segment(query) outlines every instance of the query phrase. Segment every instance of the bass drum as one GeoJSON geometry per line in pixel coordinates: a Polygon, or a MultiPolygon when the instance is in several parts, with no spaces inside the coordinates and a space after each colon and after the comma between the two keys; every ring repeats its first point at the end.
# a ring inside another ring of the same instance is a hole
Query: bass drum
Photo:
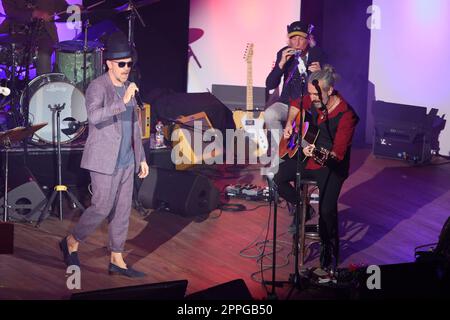
{"type": "MultiPolygon", "coordinates": [[[[47,122],[49,124],[36,132],[35,135],[38,139],[46,143],[52,144],[56,144],[57,140],[57,125],[56,113],[49,108],[58,104],[61,105],[65,104],[64,108],[60,113],[61,144],[69,143],[75,140],[82,134],[86,127],[87,119],[87,114],[84,94],[69,81],[63,73],[47,73],[39,76],[33,79],[28,85],[29,97],[29,122],[32,124],[47,122]]],[[[26,90],[24,90],[19,103],[24,106],[26,90]]]]}

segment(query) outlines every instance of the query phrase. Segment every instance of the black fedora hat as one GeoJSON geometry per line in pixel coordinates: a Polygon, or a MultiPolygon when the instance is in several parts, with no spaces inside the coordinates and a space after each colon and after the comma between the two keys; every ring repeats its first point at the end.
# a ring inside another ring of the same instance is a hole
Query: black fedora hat
{"type": "Polygon", "coordinates": [[[109,36],[106,46],[104,57],[105,60],[114,60],[128,58],[133,56],[133,51],[128,41],[127,37],[121,32],[115,32],[109,36]]]}

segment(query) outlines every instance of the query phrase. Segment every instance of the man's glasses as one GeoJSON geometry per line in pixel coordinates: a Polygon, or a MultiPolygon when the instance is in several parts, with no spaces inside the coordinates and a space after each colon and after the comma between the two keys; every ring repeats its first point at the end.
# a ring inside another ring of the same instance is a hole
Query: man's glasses
{"type": "Polygon", "coordinates": [[[113,61],[111,62],[117,63],[119,68],[124,68],[126,65],[128,68],[132,68],[133,66],[133,61],[127,62],[121,62],[113,61]]]}

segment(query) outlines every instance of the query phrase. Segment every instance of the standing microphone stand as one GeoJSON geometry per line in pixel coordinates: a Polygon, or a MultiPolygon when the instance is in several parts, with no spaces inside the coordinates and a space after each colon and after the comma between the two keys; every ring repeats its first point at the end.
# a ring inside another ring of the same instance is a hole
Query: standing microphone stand
{"type": "Polygon", "coordinates": [[[278,298],[275,288],[277,286],[282,286],[282,282],[276,282],[276,256],[277,222],[277,213],[278,193],[278,189],[276,185],[273,180],[273,173],[271,176],[267,175],[268,182],[269,186],[269,201],[273,203],[274,210],[273,221],[273,239],[272,262],[272,281],[269,282],[272,287],[271,292],[267,295],[268,300],[277,300],[278,298]]]}
{"type": "Polygon", "coordinates": [[[300,250],[302,255],[304,251],[304,241],[301,241],[299,251],[299,245],[300,231],[304,234],[305,228],[305,219],[304,210],[300,209],[302,205],[306,205],[305,203],[301,203],[301,199],[303,199],[301,184],[301,165],[302,161],[301,157],[302,149],[303,127],[303,110],[304,112],[303,100],[306,82],[306,74],[301,74],[301,85],[300,108],[300,119],[298,128],[299,132],[297,136],[297,161],[295,185],[296,203],[296,207],[294,219],[295,227],[295,232],[293,238],[294,258],[294,273],[290,275],[289,280],[293,286],[288,296],[289,298],[292,293],[294,288],[300,290],[302,286],[301,283],[301,279],[299,269],[299,252],[300,250]],[[303,230],[299,230],[300,223],[303,230]],[[303,215],[300,215],[301,210],[303,215]]]}
{"type": "MultiPolygon", "coordinates": [[[[62,194],[62,192],[65,192],[77,207],[84,211],[85,209],[83,206],[69,190],[67,186],[62,184],[62,174],[61,145],[60,116],[60,112],[65,108],[65,103],[62,105],[58,104],[53,106],[49,105],[49,109],[52,111],[54,120],[54,114],[56,111],[57,131],[57,149],[58,181],[58,185],[55,186],[52,194],[49,200],[42,211],[40,215],[36,224],[36,227],[39,227],[43,220],[46,219],[49,213],[51,206],[56,198],[57,193],[59,196],[59,218],[61,222],[63,219],[62,194]]],[[[33,211],[27,215],[31,217],[33,211]]]]}

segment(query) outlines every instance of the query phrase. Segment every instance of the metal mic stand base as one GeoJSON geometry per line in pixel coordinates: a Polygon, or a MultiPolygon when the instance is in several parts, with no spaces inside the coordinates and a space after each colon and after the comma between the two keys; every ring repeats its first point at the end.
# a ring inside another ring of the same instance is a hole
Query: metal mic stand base
{"type": "Polygon", "coordinates": [[[39,227],[43,220],[49,216],[49,210],[56,198],[56,195],[59,195],[59,218],[62,222],[63,216],[62,200],[64,192],[70,198],[75,205],[84,211],[85,209],[83,206],[76,198],[68,189],[68,187],[62,184],[62,171],[61,148],[61,140],[60,136],[61,132],[60,125],[60,111],[64,109],[65,104],[61,105],[55,105],[53,108],[50,104],[49,107],[54,114],[56,111],[57,137],[57,149],[58,179],[58,183],[55,187],[49,200],[45,206],[36,224],[36,227],[39,227]]]}
{"type": "Polygon", "coordinates": [[[80,203],[73,193],[69,191],[67,186],[63,185],[59,185],[55,186],[51,196],[49,200],[42,211],[42,212],[35,226],[37,228],[39,228],[41,223],[50,215],[50,211],[51,207],[56,199],[56,196],[59,195],[59,209],[60,213],[59,216],[61,221],[62,219],[62,197],[63,193],[67,195],[72,202],[79,208],[84,211],[85,210],[84,206],[80,203]]]}

